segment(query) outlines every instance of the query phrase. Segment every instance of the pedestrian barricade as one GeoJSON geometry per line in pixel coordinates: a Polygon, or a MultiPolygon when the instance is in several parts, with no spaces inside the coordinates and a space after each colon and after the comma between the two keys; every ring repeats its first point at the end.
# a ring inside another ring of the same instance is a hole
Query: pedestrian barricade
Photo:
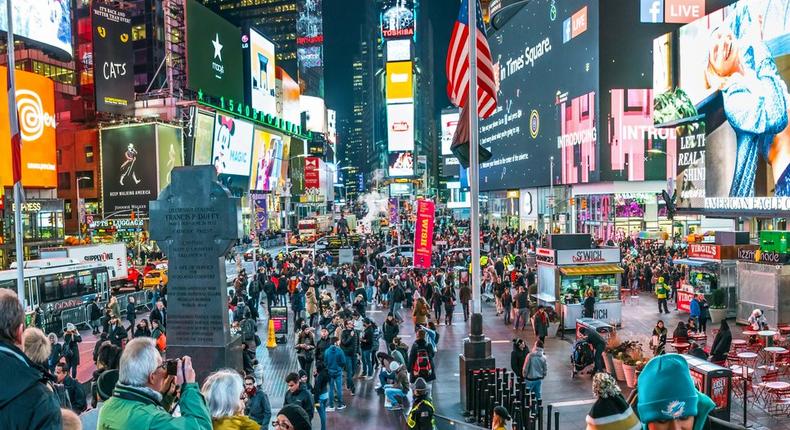
{"type": "Polygon", "coordinates": [[[541,400],[537,400],[534,393],[527,388],[524,380],[518,380],[514,373],[502,368],[470,370],[467,379],[470,383],[464,414],[466,421],[487,428],[491,428],[493,417],[493,410],[495,406],[500,405],[507,409],[513,420],[513,430],[559,430],[559,411],[554,411],[551,405],[544,407],[541,400]]]}
{"type": "Polygon", "coordinates": [[[63,310],[60,315],[62,328],[64,330],[69,323],[73,324],[78,327],[82,325],[87,324],[88,318],[87,306],[83,305],[74,308],[63,310]]]}

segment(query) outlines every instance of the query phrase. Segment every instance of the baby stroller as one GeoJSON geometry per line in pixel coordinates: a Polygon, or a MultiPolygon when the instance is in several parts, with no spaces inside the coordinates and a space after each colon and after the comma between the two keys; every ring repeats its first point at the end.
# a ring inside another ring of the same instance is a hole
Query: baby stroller
{"type": "Polygon", "coordinates": [[[572,379],[578,374],[581,373],[586,369],[590,367],[594,364],[594,353],[591,344],[585,339],[581,339],[576,342],[573,347],[571,356],[572,372],[572,379]]]}

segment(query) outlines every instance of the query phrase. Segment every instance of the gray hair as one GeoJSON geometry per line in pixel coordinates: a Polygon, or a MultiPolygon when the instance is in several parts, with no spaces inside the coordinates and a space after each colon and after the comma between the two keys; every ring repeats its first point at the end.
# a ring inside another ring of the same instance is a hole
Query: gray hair
{"type": "Polygon", "coordinates": [[[121,356],[119,370],[119,378],[118,382],[125,385],[137,387],[143,387],[147,385],[150,374],[154,373],[161,364],[162,359],[153,339],[146,337],[139,337],[130,341],[126,346],[121,356]]]}
{"type": "Polygon", "coordinates": [[[205,398],[211,417],[215,419],[229,416],[233,416],[239,413],[240,409],[240,398],[243,391],[243,381],[241,375],[236,371],[232,369],[221,369],[208,376],[203,385],[201,391],[205,398]]]}

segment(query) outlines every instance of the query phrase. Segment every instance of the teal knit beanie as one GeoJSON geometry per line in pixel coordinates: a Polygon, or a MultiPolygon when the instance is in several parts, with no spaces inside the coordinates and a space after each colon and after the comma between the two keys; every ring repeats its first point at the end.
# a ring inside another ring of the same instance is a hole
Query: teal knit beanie
{"type": "Polygon", "coordinates": [[[665,420],[672,420],[697,415],[698,409],[698,393],[691,378],[687,361],[678,354],[666,354],[654,358],[648,362],[638,379],[638,402],[637,406],[640,419],[645,424],[656,421],[665,420]]]}

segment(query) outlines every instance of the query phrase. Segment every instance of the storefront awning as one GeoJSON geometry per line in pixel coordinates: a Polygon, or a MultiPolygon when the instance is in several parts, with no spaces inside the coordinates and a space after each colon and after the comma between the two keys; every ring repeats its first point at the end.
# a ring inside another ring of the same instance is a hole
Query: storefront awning
{"type": "Polygon", "coordinates": [[[624,273],[624,270],[620,266],[612,264],[607,265],[580,266],[576,267],[561,267],[560,270],[563,275],[572,276],[597,275],[624,273]]]}
{"type": "Polygon", "coordinates": [[[718,264],[718,262],[714,261],[710,261],[695,259],[673,259],[673,265],[685,265],[693,267],[700,267],[718,264]]]}

